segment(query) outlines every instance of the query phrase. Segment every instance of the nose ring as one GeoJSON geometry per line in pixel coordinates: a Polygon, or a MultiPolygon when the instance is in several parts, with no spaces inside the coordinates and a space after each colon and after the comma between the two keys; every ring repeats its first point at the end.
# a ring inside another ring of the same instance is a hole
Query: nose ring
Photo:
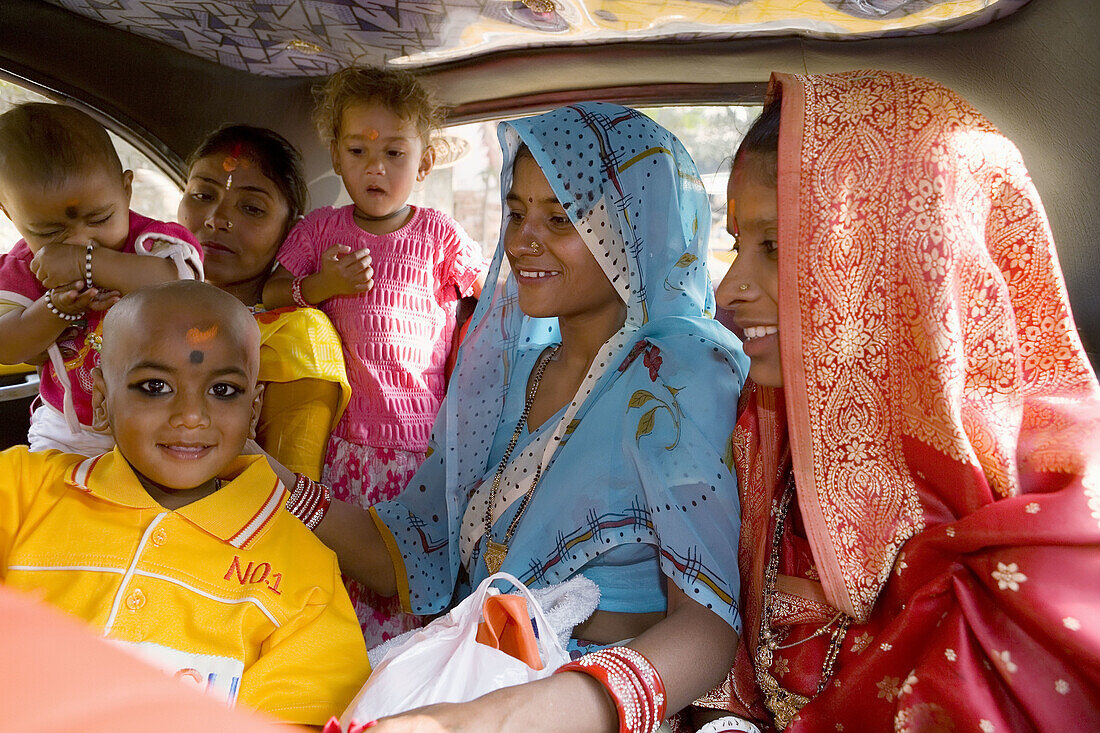
{"type": "Polygon", "coordinates": [[[530,248],[533,254],[540,254],[542,245],[538,242],[534,240],[532,240],[529,245],[530,248]]]}
{"type": "Polygon", "coordinates": [[[233,224],[231,220],[227,218],[225,222],[225,227],[227,231],[231,230],[233,228],[233,224]]]}
{"type": "Polygon", "coordinates": [[[741,291],[747,291],[749,288],[749,284],[747,283],[741,283],[737,288],[741,291]]]}

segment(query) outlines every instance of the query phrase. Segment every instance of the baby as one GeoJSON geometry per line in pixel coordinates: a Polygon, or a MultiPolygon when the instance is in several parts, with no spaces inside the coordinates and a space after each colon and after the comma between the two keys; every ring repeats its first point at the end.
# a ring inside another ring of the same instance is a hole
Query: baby
{"type": "Polygon", "coordinates": [[[7,255],[0,256],[0,364],[42,363],[39,406],[34,411],[29,439],[32,450],[54,448],[93,456],[111,448],[110,436],[91,430],[91,371],[98,362],[98,343],[103,312],[128,292],[142,286],[182,278],[202,277],[201,247],[183,226],[159,222],[129,211],[133,173],[124,169],[105,129],[84,112],[59,104],[27,103],[0,114],[0,207],[23,237],[7,255]]]}
{"type": "Polygon", "coordinates": [[[296,723],[318,725],[342,711],[369,673],[365,646],[333,553],[284,508],[288,494],[263,457],[240,455],[259,415],[262,389],[257,383],[260,332],[249,310],[233,297],[211,285],[184,280],[139,290],[123,298],[105,317],[101,363],[93,372],[93,420],[95,428],[114,435],[115,449],[92,459],[53,451],[32,453],[23,445],[0,454],[0,583],[29,591],[84,620],[154,665],[231,703],[236,701],[296,723]]]}

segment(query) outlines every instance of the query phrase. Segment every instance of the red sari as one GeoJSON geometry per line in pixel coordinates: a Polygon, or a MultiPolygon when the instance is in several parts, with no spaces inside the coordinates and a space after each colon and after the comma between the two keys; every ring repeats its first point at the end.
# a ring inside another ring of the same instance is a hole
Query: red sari
{"type": "Polygon", "coordinates": [[[1044,210],[1015,147],[963,99],[932,81],[881,71],[820,76],[774,75],[769,93],[782,99],[778,173],[780,333],[784,389],[746,388],[734,442],[743,514],[740,554],[745,629],[731,678],[701,703],[772,722],[754,665],[760,644],[766,570],[776,525],[775,509],[792,475],[796,488],[780,543],[771,628],[783,638],[765,673],[785,690],[810,698],[787,728],[792,731],[971,731],[1084,730],[1100,726],[1100,390],[1077,335],[1044,210]],[[823,689],[818,692],[826,657],[838,619],[851,621],[823,689]]]}

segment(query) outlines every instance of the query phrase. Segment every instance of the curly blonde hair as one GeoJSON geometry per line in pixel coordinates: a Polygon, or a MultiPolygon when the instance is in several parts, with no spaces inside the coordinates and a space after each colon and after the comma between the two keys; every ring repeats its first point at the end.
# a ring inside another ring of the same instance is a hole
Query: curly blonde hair
{"type": "Polygon", "coordinates": [[[322,85],[315,89],[316,105],[313,117],[318,132],[323,142],[329,144],[339,138],[342,115],[347,108],[355,104],[374,103],[381,105],[414,124],[425,146],[429,145],[431,133],[441,126],[445,115],[442,106],[437,103],[414,75],[406,71],[366,66],[350,66],[337,71],[322,85]]]}

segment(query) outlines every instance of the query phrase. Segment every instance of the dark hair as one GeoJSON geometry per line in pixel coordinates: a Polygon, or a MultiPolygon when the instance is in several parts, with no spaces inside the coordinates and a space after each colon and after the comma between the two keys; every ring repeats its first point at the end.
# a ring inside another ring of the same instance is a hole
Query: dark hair
{"type": "Polygon", "coordinates": [[[74,107],[53,103],[30,102],[15,106],[0,116],[0,174],[12,180],[29,181],[45,185],[55,185],[63,182],[74,174],[101,167],[113,174],[122,175],[122,164],[105,128],[88,114],[74,107]]]}
{"type": "Polygon", "coordinates": [[[200,158],[222,153],[250,159],[258,165],[260,172],[274,183],[288,205],[291,224],[304,214],[308,203],[308,190],[302,170],[301,156],[296,148],[282,136],[269,129],[240,124],[234,124],[221,127],[208,135],[193,152],[186,163],[189,171],[200,158]]]}
{"type": "Polygon", "coordinates": [[[351,66],[339,70],[330,77],[325,84],[314,90],[317,103],[314,113],[314,121],[322,141],[328,144],[339,138],[341,119],[345,110],[354,104],[377,103],[414,124],[425,146],[430,145],[430,134],[441,125],[444,117],[443,110],[412,73],[402,70],[363,66],[351,66]]]}
{"type": "Polygon", "coordinates": [[[759,117],[755,120],[742,140],[734,156],[734,169],[747,160],[751,166],[751,172],[759,176],[765,181],[773,185],[777,183],[778,150],[780,123],[781,101],[780,97],[775,97],[765,105],[759,117]]]}

